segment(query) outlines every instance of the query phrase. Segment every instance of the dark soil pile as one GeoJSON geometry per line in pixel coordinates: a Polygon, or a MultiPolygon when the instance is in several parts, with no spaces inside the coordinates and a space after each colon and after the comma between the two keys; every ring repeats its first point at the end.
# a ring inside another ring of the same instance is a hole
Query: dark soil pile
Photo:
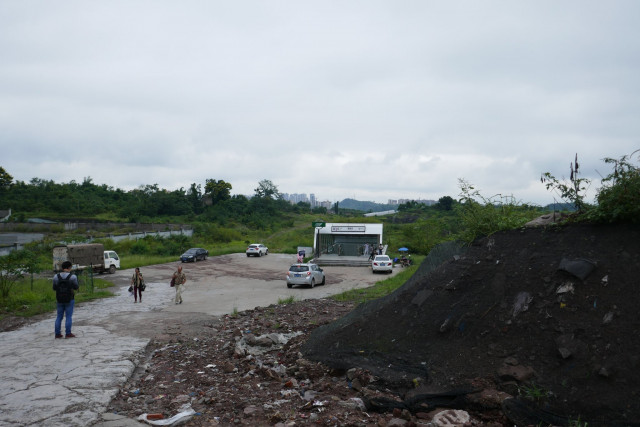
{"type": "MultiPolygon", "coordinates": [[[[473,390],[479,379],[494,383],[497,390],[521,398],[522,402],[510,401],[502,406],[515,424],[550,423],[563,426],[581,420],[593,425],[631,425],[640,421],[640,316],[640,228],[632,226],[601,226],[573,225],[564,227],[532,228],[500,233],[481,239],[465,250],[459,251],[437,267],[424,263],[416,275],[397,291],[383,299],[362,305],[340,320],[316,329],[301,350],[306,357],[335,368],[361,367],[379,377],[403,398],[408,408],[420,393],[435,395],[453,390],[473,390]],[[546,411],[538,416],[527,412],[523,405],[546,411]]],[[[458,401],[458,405],[470,409],[478,405],[458,401]]]]}

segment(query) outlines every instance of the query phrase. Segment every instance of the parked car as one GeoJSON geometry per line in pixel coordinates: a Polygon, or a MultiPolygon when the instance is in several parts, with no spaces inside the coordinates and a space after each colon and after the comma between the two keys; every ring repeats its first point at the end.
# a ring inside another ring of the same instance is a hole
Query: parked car
{"type": "Polygon", "coordinates": [[[388,255],[376,255],[372,262],[372,269],[373,273],[380,272],[392,272],[393,267],[393,263],[388,255]]]}
{"type": "Polygon", "coordinates": [[[247,247],[246,252],[247,257],[252,256],[259,256],[268,255],[268,249],[265,245],[261,244],[252,244],[247,247]]]}
{"type": "Polygon", "coordinates": [[[180,256],[181,262],[196,262],[199,260],[206,260],[209,254],[208,250],[201,248],[191,248],[184,253],[180,256]]]}
{"type": "Polygon", "coordinates": [[[306,285],[312,288],[317,284],[320,285],[324,285],[326,280],[323,270],[316,264],[310,263],[298,263],[291,265],[286,276],[287,287],[291,288],[295,285],[306,285]]]}

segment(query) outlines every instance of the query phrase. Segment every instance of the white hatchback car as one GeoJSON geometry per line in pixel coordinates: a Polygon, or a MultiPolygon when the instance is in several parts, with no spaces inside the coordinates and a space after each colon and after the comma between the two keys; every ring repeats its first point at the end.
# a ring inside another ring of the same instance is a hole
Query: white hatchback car
{"type": "Polygon", "coordinates": [[[268,249],[265,245],[261,244],[252,244],[247,247],[246,252],[247,257],[252,256],[258,256],[260,257],[264,255],[268,255],[268,249]]]}
{"type": "Polygon", "coordinates": [[[372,269],[373,273],[382,272],[387,272],[391,273],[393,270],[393,263],[388,255],[376,255],[372,263],[372,269]]]}

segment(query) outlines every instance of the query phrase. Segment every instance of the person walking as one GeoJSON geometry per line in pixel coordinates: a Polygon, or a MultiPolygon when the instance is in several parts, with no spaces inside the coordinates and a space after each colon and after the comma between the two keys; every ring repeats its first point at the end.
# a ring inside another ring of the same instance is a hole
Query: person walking
{"type": "Polygon", "coordinates": [[[137,303],[139,294],[140,303],[142,303],[142,284],[145,282],[139,268],[135,268],[135,271],[132,277],[131,282],[131,286],[133,286],[134,303],[137,303]]]}
{"type": "Polygon", "coordinates": [[[72,332],[72,319],[74,307],[74,301],[75,292],[79,287],[77,276],[71,273],[72,263],[69,261],[64,261],[61,266],[63,271],[57,274],[53,278],[53,289],[56,293],[57,307],[57,315],[54,328],[55,338],[62,338],[61,327],[63,317],[65,317],[65,338],[74,338],[75,336],[72,332]]]}
{"type": "Polygon", "coordinates": [[[180,304],[183,302],[181,294],[182,294],[183,287],[186,282],[186,277],[182,270],[182,266],[178,266],[177,270],[172,277],[174,281],[176,293],[175,298],[175,304],[180,304]]]}

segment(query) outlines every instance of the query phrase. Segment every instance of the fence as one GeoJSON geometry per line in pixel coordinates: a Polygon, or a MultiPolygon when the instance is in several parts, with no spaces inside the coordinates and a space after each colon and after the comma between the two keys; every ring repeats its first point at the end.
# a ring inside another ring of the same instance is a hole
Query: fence
{"type": "Polygon", "coordinates": [[[110,235],[106,237],[115,242],[134,239],[136,240],[144,238],[148,236],[152,236],[165,238],[169,237],[173,235],[182,235],[190,237],[194,234],[192,229],[185,230],[182,229],[178,230],[161,231],[151,232],[143,232],[131,233],[119,235],[110,235]]]}

